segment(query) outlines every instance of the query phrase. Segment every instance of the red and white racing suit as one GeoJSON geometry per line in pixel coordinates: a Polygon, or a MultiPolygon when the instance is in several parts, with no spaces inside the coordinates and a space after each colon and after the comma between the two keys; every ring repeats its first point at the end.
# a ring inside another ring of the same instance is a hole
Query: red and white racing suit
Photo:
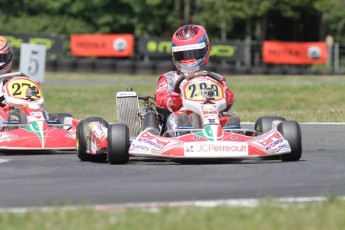
{"type": "Polygon", "coordinates": [[[3,88],[5,83],[4,79],[1,79],[2,74],[1,76],[0,74],[0,122],[1,124],[6,122],[8,118],[9,112],[11,108],[10,107],[5,101],[4,96],[4,92],[3,88]]]}
{"type": "MultiPolygon", "coordinates": [[[[171,129],[176,128],[176,124],[177,118],[181,112],[184,113],[189,113],[185,110],[178,110],[182,107],[182,101],[177,101],[177,104],[181,103],[180,105],[177,105],[177,111],[172,107],[174,107],[171,103],[171,95],[173,91],[175,83],[180,76],[177,71],[169,71],[160,76],[156,89],[155,98],[156,107],[158,108],[159,112],[164,111],[165,113],[174,112],[168,117],[167,124],[167,129],[171,129]]],[[[234,93],[230,91],[230,90],[226,85],[226,81],[224,77],[218,74],[223,82],[223,86],[225,90],[226,94],[226,98],[227,106],[224,111],[228,111],[234,103],[235,97],[234,93]]],[[[220,122],[223,127],[230,117],[229,116],[220,117],[220,122]]],[[[182,82],[181,86],[184,83],[182,82]]]]}

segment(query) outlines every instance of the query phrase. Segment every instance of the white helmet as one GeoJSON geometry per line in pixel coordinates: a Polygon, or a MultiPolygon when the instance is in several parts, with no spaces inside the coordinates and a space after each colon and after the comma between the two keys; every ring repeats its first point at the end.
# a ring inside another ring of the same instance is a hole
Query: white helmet
{"type": "Polygon", "coordinates": [[[0,36],[0,74],[4,74],[10,72],[11,70],[13,58],[13,52],[9,42],[5,37],[0,36]]]}

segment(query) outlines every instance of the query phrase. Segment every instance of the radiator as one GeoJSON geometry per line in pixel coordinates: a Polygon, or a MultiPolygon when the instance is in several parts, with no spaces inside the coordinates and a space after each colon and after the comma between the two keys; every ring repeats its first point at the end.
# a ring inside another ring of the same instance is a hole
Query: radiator
{"type": "Polygon", "coordinates": [[[139,108],[138,98],[135,92],[131,91],[127,92],[118,92],[116,95],[116,104],[117,120],[119,123],[123,123],[126,124],[129,128],[130,133],[130,137],[134,137],[137,136],[140,131],[141,125],[140,123],[139,108]]]}

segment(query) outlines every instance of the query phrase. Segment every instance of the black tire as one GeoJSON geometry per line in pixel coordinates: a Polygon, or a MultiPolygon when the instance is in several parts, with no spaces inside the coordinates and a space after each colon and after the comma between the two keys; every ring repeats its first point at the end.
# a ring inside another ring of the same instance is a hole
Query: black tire
{"type": "Polygon", "coordinates": [[[287,120],[283,117],[275,116],[262,116],[264,117],[260,117],[256,120],[255,125],[254,127],[257,132],[261,133],[265,133],[271,130],[272,128],[272,122],[275,120],[285,121],[287,120]]]}
{"type": "Polygon", "coordinates": [[[67,113],[53,113],[49,114],[49,120],[52,121],[58,121],[62,124],[64,124],[64,120],[66,117],[70,117],[74,118],[73,117],[71,114],[67,113]]]}
{"type": "Polygon", "coordinates": [[[302,139],[300,126],[298,122],[294,121],[284,121],[278,126],[278,130],[289,143],[289,144],[291,148],[291,153],[280,155],[281,162],[282,161],[297,161],[301,158],[302,152],[302,139]]]}
{"type": "Polygon", "coordinates": [[[242,126],[240,124],[240,117],[237,115],[233,113],[229,113],[230,117],[230,118],[227,122],[225,126],[234,126],[238,127],[242,126]]]}
{"type": "Polygon", "coordinates": [[[108,158],[106,154],[101,154],[93,155],[86,153],[89,148],[88,143],[89,145],[88,137],[89,139],[89,126],[88,128],[89,123],[94,122],[98,122],[102,123],[107,127],[109,126],[108,122],[107,122],[103,119],[99,117],[91,117],[86,119],[79,122],[77,126],[76,133],[76,149],[78,158],[82,161],[104,161],[108,158]]]}
{"type": "Polygon", "coordinates": [[[120,123],[116,123],[118,124],[111,124],[108,128],[108,162],[111,164],[126,164],[129,160],[129,129],[127,125],[120,123]]]}

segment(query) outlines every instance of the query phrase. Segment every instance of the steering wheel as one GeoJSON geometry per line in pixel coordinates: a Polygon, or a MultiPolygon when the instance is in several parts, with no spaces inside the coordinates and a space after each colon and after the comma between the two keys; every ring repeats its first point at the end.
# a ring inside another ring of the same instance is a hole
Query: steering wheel
{"type": "Polygon", "coordinates": [[[183,75],[180,76],[175,83],[174,87],[173,92],[175,92],[179,94],[181,93],[180,84],[181,84],[183,80],[187,79],[189,80],[200,77],[206,77],[206,76],[211,78],[217,81],[223,85],[224,84],[219,75],[215,73],[207,71],[200,71],[202,72],[197,72],[193,74],[183,75]]]}

